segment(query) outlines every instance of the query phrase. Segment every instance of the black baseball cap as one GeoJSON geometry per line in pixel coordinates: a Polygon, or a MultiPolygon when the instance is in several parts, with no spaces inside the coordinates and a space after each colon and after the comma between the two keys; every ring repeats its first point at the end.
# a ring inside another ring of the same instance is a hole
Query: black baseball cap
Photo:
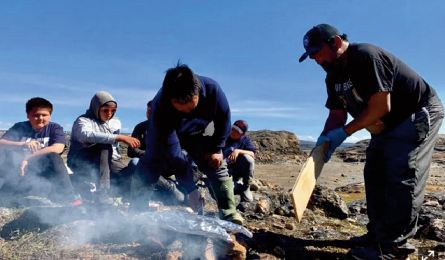
{"type": "Polygon", "coordinates": [[[304,61],[308,56],[317,52],[323,47],[323,44],[328,42],[332,38],[337,35],[340,35],[339,31],[334,27],[328,24],[320,24],[315,26],[306,33],[303,39],[303,44],[306,51],[302,55],[299,59],[299,63],[300,62],[304,61]]]}

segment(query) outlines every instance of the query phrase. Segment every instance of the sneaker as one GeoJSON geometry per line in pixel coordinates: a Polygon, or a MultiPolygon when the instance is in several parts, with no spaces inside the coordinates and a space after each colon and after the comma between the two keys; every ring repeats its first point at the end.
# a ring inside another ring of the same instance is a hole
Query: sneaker
{"type": "Polygon", "coordinates": [[[385,248],[381,247],[377,248],[375,247],[371,247],[355,248],[349,251],[348,255],[352,256],[352,259],[363,260],[372,260],[376,259],[389,260],[395,259],[393,260],[403,259],[401,260],[409,259],[409,255],[417,251],[415,247],[410,244],[406,243],[405,245],[396,247],[385,248]]]}
{"type": "Polygon", "coordinates": [[[76,194],[72,197],[75,198],[71,201],[69,203],[70,206],[79,206],[83,204],[83,201],[80,195],[81,194],[76,194]]]}
{"type": "Polygon", "coordinates": [[[74,200],[70,203],[70,205],[76,207],[74,206],[79,206],[83,204],[82,200],[79,198],[78,198],[74,200]]]}

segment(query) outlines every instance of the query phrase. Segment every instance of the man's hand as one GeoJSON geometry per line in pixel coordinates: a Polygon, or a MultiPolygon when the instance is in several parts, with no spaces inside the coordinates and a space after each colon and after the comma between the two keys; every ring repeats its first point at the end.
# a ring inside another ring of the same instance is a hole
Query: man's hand
{"type": "Polygon", "coordinates": [[[227,159],[229,163],[234,163],[239,155],[240,151],[237,149],[235,149],[227,158],[227,159]]]}
{"type": "Polygon", "coordinates": [[[223,154],[221,153],[214,153],[210,154],[207,154],[205,158],[209,166],[215,169],[217,169],[221,166],[223,159],[223,154]]]}
{"type": "Polygon", "coordinates": [[[25,174],[25,170],[28,164],[28,162],[26,159],[22,161],[20,165],[19,171],[19,175],[22,176],[26,175],[25,174]]]}
{"type": "Polygon", "coordinates": [[[329,140],[329,147],[326,151],[325,156],[325,162],[329,161],[330,158],[332,154],[335,150],[348,136],[346,132],[343,127],[342,127],[331,130],[326,135],[326,136],[329,140]]]}
{"type": "Polygon", "coordinates": [[[136,138],[130,136],[122,135],[118,135],[116,139],[118,141],[124,142],[130,146],[132,148],[139,148],[141,144],[140,145],[140,141],[136,138]]]}
{"type": "Polygon", "coordinates": [[[22,145],[25,147],[33,153],[41,149],[42,147],[40,143],[41,142],[39,142],[35,140],[30,140],[32,141],[26,142],[22,145]]]}

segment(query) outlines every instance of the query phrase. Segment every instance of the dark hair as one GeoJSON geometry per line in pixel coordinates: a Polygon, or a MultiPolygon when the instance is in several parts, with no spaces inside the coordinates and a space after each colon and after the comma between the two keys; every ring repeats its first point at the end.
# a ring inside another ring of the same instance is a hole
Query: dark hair
{"type": "Polygon", "coordinates": [[[162,87],[162,94],[164,99],[177,99],[179,102],[184,103],[189,102],[193,96],[198,95],[201,87],[199,81],[192,71],[187,65],[178,63],[176,67],[168,69],[165,76],[162,87]]]}
{"type": "Polygon", "coordinates": [[[50,114],[51,114],[53,110],[53,106],[51,102],[43,98],[39,97],[35,97],[30,99],[26,102],[26,113],[32,112],[31,111],[32,109],[37,108],[45,108],[49,109],[50,114]]]}
{"type": "Polygon", "coordinates": [[[152,100],[151,100],[147,102],[147,107],[152,107],[152,100]]]}
{"type": "MultiPolygon", "coordinates": [[[[341,34],[343,35],[338,35],[342,40],[347,41],[348,41],[348,37],[347,34],[341,34]]],[[[333,44],[334,42],[335,36],[334,36],[328,40],[327,41],[328,44],[333,44]]]]}

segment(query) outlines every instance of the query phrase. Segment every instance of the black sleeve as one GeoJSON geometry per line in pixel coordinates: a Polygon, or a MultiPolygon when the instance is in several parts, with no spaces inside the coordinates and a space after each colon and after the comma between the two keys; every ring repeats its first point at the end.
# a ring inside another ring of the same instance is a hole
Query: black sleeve
{"type": "MultiPolygon", "coordinates": [[[[144,137],[146,133],[146,127],[143,126],[144,122],[137,124],[133,131],[131,135],[133,137],[138,139],[141,143],[141,147],[145,147],[144,142],[145,142],[144,137]]],[[[127,153],[128,157],[133,158],[140,158],[145,154],[145,150],[138,148],[133,148],[129,146],[127,150],[127,153]]]]}

